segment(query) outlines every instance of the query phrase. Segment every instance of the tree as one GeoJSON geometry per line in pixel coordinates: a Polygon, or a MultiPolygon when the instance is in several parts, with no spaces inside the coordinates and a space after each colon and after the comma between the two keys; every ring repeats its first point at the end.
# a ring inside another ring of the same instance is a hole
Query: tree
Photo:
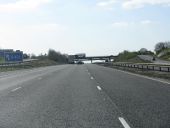
{"type": "Polygon", "coordinates": [[[148,50],[145,48],[141,48],[139,52],[141,54],[147,54],[148,50]]]}
{"type": "Polygon", "coordinates": [[[150,51],[145,48],[142,48],[138,51],[139,55],[154,55],[154,52],[150,51]]]}
{"type": "Polygon", "coordinates": [[[156,44],[155,47],[155,52],[158,54],[162,51],[168,48],[170,48],[170,42],[160,42],[156,44]]]}
{"type": "Polygon", "coordinates": [[[30,57],[28,54],[24,53],[23,56],[24,60],[25,59],[31,58],[30,57]]]}
{"type": "Polygon", "coordinates": [[[36,57],[41,60],[44,60],[48,59],[46,52],[45,54],[43,54],[42,53],[38,56],[36,57]]]}
{"type": "Polygon", "coordinates": [[[31,55],[31,59],[36,59],[38,57],[36,55],[32,53],[31,55]]]}
{"type": "Polygon", "coordinates": [[[61,52],[56,52],[55,50],[51,49],[49,49],[48,54],[48,58],[51,60],[61,63],[67,63],[68,61],[68,59],[66,55],[64,54],[59,53],[61,52]]]}

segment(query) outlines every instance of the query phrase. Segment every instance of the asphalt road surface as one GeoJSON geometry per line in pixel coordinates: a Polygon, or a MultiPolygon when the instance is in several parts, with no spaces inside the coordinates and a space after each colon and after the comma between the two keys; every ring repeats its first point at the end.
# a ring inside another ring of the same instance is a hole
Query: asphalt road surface
{"type": "Polygon", "coordinates": [[[16,71],[3,73],[0,73],[0,128],[170,128],[170,84],[138,76],[113,69],[95,65],[86,64],[84,65],[70,65],[54,66],[29,70],[16,71]]]}
{"type": "Polygon", "coordinates": [[[139,58],[143,60],[152,62],[153,63],[157,64],[170,65],[170,61],[160,60],[162,59],[157,58],[156,57],[154,61],[153,58],[153,56],[151,55],[138,55],[139,58]]]}

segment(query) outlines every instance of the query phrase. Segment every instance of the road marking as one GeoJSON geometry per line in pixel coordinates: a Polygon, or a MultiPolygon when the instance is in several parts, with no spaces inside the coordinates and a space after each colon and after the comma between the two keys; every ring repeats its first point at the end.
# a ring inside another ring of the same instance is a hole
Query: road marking
{"type": "Polygon", "coordinates": [[[119,119],[121,123],[124,127],[125,128],[130,128],[130,127],[127,122],[126,122],[124,118],[120,117],[119,118],[119,119]]]}
{"type": "Polygon", "coordinates": [[[10,91],[13,92],[14,92],[20,89],[21,89],[21,87],[17,87],[19,88],[16,88],[10,91]]]}
{"type": "Polygon", "coordinates": [[[91,81],[92,80],[95,78],[91,77],[91,81]]]}
{"type": "Polygon", "coordinates": [[[41,80],[42,78],[43,77],[39,77],[38,80],[41,80]]]}
{"type": "Polygon", "coordinates": [[[11,75],[3,75],[1,76],[0,77],[0,78],[7,77],[11,75]]]}
{"type": "Polygon", "coordinates": [[[102,90],[100,86],[97,86],[97,88],[100,92],[102,90]]]}
{"type": "Polygon", "coordinates": [[[145,76],[138,74],[131,73],[129,72],[116,69],[115,70],[131,75],[134,75],[135,76],[144,78],[155,81],[166,84],[170,84],[170,82],[165,82],[167,81],[160,80],[146,76],[145,76]]]}

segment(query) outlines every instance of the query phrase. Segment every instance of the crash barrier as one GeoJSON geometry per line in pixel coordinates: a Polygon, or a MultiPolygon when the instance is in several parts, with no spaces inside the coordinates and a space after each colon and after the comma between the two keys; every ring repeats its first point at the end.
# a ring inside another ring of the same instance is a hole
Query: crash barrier
{"type": "Polygon", "coordinates": [[[112,66],[123,67],[134,68],[144,70],[158,71],[163,72],[170,72],[170,65],[157,64],[149,63],[145,64],[147,63],[105,63],[104,65],[112,66]]]}
{"type": "Polygon", "coordinates": [[[8,69],[11,68],[9,69],[16,68],[24,68],[32,66],[24,62],[16,62],[14,63],[0,63],[0,69],[8,69]]]}

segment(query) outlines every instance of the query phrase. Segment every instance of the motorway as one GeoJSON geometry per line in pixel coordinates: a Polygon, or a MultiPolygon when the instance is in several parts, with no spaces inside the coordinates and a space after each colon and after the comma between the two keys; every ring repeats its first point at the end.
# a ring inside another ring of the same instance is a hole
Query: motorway
{"type": "Polygon", "coordinates": [[[166,61],[159,58],[155,58],[155,60],[153,60],[153,56],[151,55],[138,55],[139,58],[143,60],[151,62],[155,64],[169,65],[170,65],[170,61],[166,61]]]}
{"type": "Polygon", "coordinates": [[[55,66],[33,69],[22,70],[9,72],[0,73],[0,128],[170,128],[170,83],[155,80],[110,68],[89,64],[85,64],[83,65],[65,65],[55,66]]]}

